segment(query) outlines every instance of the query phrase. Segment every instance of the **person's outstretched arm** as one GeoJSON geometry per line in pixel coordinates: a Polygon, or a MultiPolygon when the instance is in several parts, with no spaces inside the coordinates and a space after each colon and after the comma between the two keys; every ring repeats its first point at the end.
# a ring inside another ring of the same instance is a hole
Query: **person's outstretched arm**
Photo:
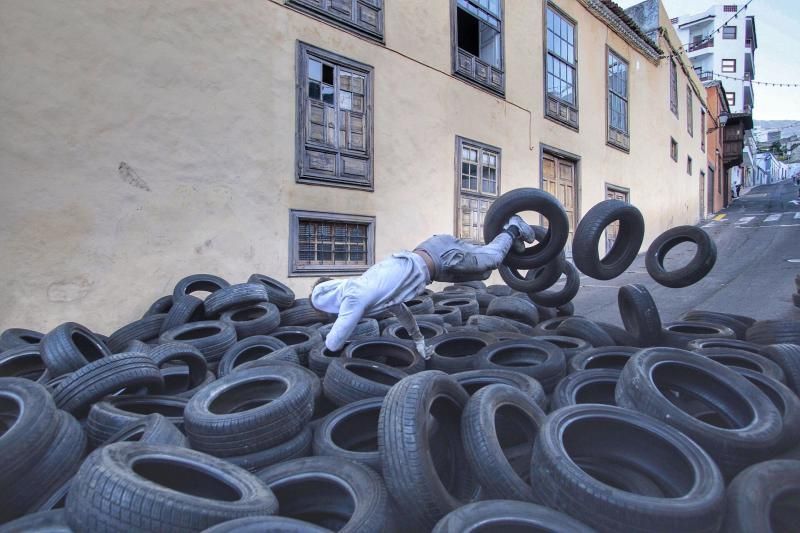
{"type": "Polygon", "coordinates": [[[416,350],[420,356],[427,360],[431,355],[429,348],[425,345],[425,339],[419,330],[418,325],[414,316],[410,311],[405,304],[401,303],[389,308],[388,311],[394,314],[414,342],[416,350]]]}
{"type": "Polygon", "coordinates": [[[340,306],[338,315],[330,331],[326,337],[325,342],[326,348],[331,351],[339,351],[350,337],[356,326],[359,321],[364,315],[369,304],[364,298],[360,298],[352,295],[348,295],[343,298],[340,306]]]}

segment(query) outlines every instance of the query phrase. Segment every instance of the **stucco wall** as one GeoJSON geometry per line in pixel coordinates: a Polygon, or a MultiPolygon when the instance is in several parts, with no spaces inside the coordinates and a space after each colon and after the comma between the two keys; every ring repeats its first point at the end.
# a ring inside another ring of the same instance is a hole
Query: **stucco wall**
{"type": "MultiPolygon", "coordinates": [[[[29,327],[45,331],[66,320],[76,320],[105,334],[140,315],[152,300],[170,291],[177,280],[190,273],[211,272],[238,283],[255,271],[285,279],[288,271],[289,208],[376,216],[376,258],[412,246],[432,233],[454,231],[454,138],[460,135],[503,148],[501,190],[540,184],[539,151],[542,143],[580,155],[582,212],[604,197],[605,181],[631,188],[631,201],[641,208],[647,222],[647,243],[669,226],[695,222],[698,213],[699,105],[695,105],[695,138],[687,137],[685,118],[685,77],[679,83],[680,120],[668,111],[668,67],[650,64],[573,0],[558,4],[578,21],[580,124],[579,134],[543,118],[541,4],[506,1],[505,57],[507,68],[507,99],[497,98],[450,76],[449,5],[421,0],[386,1],[386,46],[363,39],[271,1],[145,0],[134,2],[7,0],[0,18],[0,113],[0,180],[0,285],[4,287],[0,327],[29,327]],[[295,52],[298,39],[375,67],[374,128],[375,193],[294,183],[295,108],[295,52]],[[626,154],[605,145],[605,42],[631,62],[631,152],[626,154]],[[669,136],[681,144],[678,164],[669,159],[669,136]],[[695,176],[685,175],[686,150],[694,150],[695,176]]],[[[289,280],[298,293],[306,292],[314,277],[289,280]]]]}

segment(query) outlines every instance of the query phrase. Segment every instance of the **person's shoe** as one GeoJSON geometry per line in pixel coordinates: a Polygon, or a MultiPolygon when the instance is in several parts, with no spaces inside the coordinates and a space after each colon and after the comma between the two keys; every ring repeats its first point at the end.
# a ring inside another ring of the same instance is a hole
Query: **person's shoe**
{"type": "Polygon", "coordinates": [[[521,238],[527,243],[531,243],[535,241],[535,232],[522,218],[517,215],[513,215],[509,220],[504,229],[510,226],[514,226],[519,230],[521,238]]]}

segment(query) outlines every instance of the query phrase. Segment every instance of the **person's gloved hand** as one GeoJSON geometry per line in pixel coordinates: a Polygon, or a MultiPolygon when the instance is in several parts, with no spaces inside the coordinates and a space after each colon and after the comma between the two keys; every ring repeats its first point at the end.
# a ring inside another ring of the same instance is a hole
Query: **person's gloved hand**
{"type": "Polygon", "coordinates": [[[535,242],[535,232],[522,218],[517,215],[513,215],[503,227],[504,230],[514,227],[518,229],[520,236],[525,242],[530,243],[535,242]]]}
{"type": "Polygon", "coordinates": [[[432,352],[432,348],[426,345],[424,337],[419,338],[414,340],[415,346],[417,352],[422,358],[426,360],[430,359],[432,352]]]}

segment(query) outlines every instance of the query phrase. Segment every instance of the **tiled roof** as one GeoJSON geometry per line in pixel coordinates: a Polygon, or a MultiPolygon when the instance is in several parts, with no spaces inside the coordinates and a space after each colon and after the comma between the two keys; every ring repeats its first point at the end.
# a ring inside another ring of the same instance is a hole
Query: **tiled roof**
{"type": "Polygon", "coordinates": [[[657,60],[664,54],[656,43],[646,35],[631,17],[627,15],[621,7],[611,0],[582,0],[585,5],[607,24],[612,29],[624,39],[632,46],[648,57],[653,60],[657,60]]]}

